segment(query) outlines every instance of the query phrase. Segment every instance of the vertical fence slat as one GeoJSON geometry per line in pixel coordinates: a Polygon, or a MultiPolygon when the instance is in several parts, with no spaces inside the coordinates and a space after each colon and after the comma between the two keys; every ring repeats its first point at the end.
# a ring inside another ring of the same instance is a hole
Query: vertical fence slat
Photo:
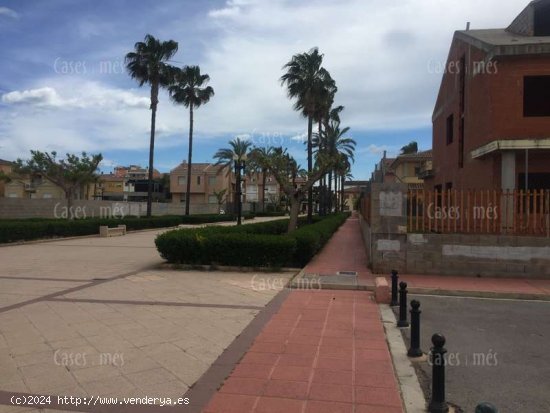
{"type": "Polygon", "coordinates": [[[425,224],[426,205],[426,200],[425,189],[423,189],[422,192],[422,230],[424,233],[426,229],[425,224]]]}

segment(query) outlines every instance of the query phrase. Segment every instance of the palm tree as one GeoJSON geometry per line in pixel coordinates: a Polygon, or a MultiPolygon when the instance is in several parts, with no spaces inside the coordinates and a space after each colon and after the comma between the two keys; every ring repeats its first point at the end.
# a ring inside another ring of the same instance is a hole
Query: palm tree
{"type": "Polygon", "coordinates": [[[151,116],[148,183],[147,212],[147,216],[151,217],[152,201],[152,195],[155,131],[156,114],[158,103],[158,96],[160,87],[166,87],[171,83],[173,75],[174,68],[167,63],[178,50],[178,43],[172,40],[166,41],[160,41],[148,33],[143,42],[137,42],[134,47],[134,51],[126,54],[125,59],[126,68],[130,76],[138,81],[140,87],[146,84],[150,84],[150,102],[151,116]]]}
{"type": "Polygon", "coordinates": [[[340,178],[340,210],[343,211],[345,203],[345,192],[344,188],[345,184],[345,180],[353,177],[351,173],[351,162],[353,162],[353,158],[348,156],[344,153],[340,153],[339,156],[336,168],[335,167],[335,172],[340,178]]]}
{"type": "MultiPolygon", "coordinates": [[[[214,158],[217,159],[216,166],[222,165],[229,171],[226,173],[230,174],[234,162],[239,163],[248,160],[249,150],[252,145],[249,141],[241,139],[237,137],[229,142],[230,148],[221,148],[215,153],[214,158]]],[[[236,168],[237,182],[240,182],[241,172],[240,168],[236,168]]],[[[240,192],[240,188],[236,188],[236,193],[240,192]]]]}
{"type": "Polygon", "coordinates": [[[401,148],[401,154],[413,154],[418,152],[418,145],[416,141],[411,141],[410,143],[406,145],[401,148]]]}
{"type": "Polygon", "coordinates": [[[266,183],[269,168],[267,159],[271,154],[274,148],[270,147],[256,147],[250,152],[249,171],[261,172],[262,178],[262,196],[261,200],[262,204],[262,212],[265,212],[266,183]]]}
{"type": "Polygon", "coordinates": [[[185,215],[189,215],[190,207],[191,179],[192,156],[193,134],[193,110],[208,102],[214,94],[213,88],[209,86],[203,88],[202,86],[207,84],[210,79],[208,74],[200,74],[200,66],[186,66],[181,69],[176,70],[174,78],[174,84],[169,87],[170,98],[177,104],[182,104],[189,109],[189,131],[188,162],[185,215]]]}
{"type": "MultiPolygon", "coordinates": [[[[296,111],[301,111],[303,116],[308,119],[308,139],[307,143],[308,163],[308,173],[312,173],[313,167],[312,126],[315,114],[318,110],[319,104],[326,95],[328,89],[333,88],[335,84],[328,71],[322,67],[323,55],[319,53],[318,48],[313,48],[308,52],[294,55],[290,61],[282,68],[288,71],[280,78],[282,85],[287,85],[287,93],[290,99],[296,99],[294,107],[296,111]]],[[[310,188],[308,194],[308,221],[311,222],[312,218],[312,188],[310,188]]]]}
{"type": "MultiPolygon", "coordinates": [[[[353,160],[354,158],[354,152],[356,143],[353,139],[345,137],[350,128],[348,127],[341,129],[340,128],[339,122],[333,121],[329,121],[325,126],[324,134],[323,132],[326,147],[326,151],[329,157],[337,164],[339,158],[342,154],[353,160]]],[[[332,211],[332,177],[334,168],[328,171],[329,177],[329,210],[332,211]]]]}

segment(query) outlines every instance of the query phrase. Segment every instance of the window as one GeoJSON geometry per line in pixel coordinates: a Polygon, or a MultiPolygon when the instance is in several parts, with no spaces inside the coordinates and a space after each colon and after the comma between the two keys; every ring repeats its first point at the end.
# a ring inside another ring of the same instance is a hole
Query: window
{"type": "Polygon", "coordinates": [[[197,185],[201,185],[201,176],[199,176],[201,175],[197,176],[197,185]]]}
{"type": "Polygon", "coordinates": [[[534,22],[534,36],[550,36],[550,4],[543,4],[541,1],[541,4],[534,6],[536,7],[535,11],[534,22]]]}
{"type": "Polygon", "coordinates": [[[463,115],[460,121],[459,142],[459,161],[458,159],[459,168],[463,168],[464,166],[464,157],[465,153],[464,146],[465,126],[465,122],[464,117],[463,115]]]}
{"type": "Polygon", "coordinates": [[[218,203],[218,199],[217,199],[216,195],[209,195],[208,198],[208,203],[211,204],[216,204],[218,203]]]}
{"type": "Polygon", "coordinates": [[[16,198],[18,197],[17,193],[9,193],[8,196],[8,198],[16,198]]]}
{"type": "Polygon", "coordinates": [[[178,185],[182,186],[185,185],[186,185],[187,177],[185,176],[178,176],[178,185]]]}
{"type": "Polygon", "coordinates": [[[550,76],[526,76],[524,79],[524,117],[545,117],[550,116],[550,76]]]}
{"type": "Polygon", "coordinates": [[[453,186],[452,182],[447,182],[445,185],[445,190],[447,191],[452,190],[453,186]]]}
{"type": "Polygon", "coordinates": [[[50,199],[52,198],[52,194],[50,193],[44,193],[42,197],[42,198],[46,199],[50,199]]]}
{"type": "Polygon", "coordinates": [[[420,174],[421,167],[420,166],[416,166],[415,168],[414,166],[414,176],[417,176],[417,178],[420,174]]]}
{"type": "Polygon", "coordinates": [[[216,185],[217,177],[215,176],[211,176],[209,177],[208,178],[208,185],[211,187],[216,185]]]}
{"type": "Polygon", "coordinates": [[[446,122],[446,139],[447,145],[451,144],[453,142],[454,136],[454,115],[451,114],[447,119],[446,122]]]}

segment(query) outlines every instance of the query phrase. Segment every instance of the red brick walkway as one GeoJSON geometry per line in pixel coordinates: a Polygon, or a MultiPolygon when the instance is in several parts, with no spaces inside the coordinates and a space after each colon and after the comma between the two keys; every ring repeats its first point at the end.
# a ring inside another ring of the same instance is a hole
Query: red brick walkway
{"type": "Polygon", "coordinates": [[[402,413],[402,403],[377,306],[371,299],[371,294],[366,292],[311,290],[291,292],[276,315],[268,322],[249,350],[203,412],[212,413],[392,413],[402,413]]]}
{"type": "Polygon", "coordinates": [[[342,225],[323,249],[321,253],[315,256],[309,264],[305,267],[304,272],[308,274],[333,275],[340,271],[356,271],[360,279],[374,279],[367,267],[367,257],[361,233],[359,222],[359,218],[355,214],[342,225]]]}
{"type": "MultiPolygon", "coordinates": [[[[203,412],[210,413],[392,413],[402,413],[402,403],[377,305],[373,302],[371,293],[357,291],[297,290],[291,292],[279,310],[265,326],[251,347],[203,412]]],[[[326,275],[334,274],[339,271],[357,271],[361,277],[371,277],[366,265],[366,257],[357,217],[352,217],[340,228],[318,256],[305,268],[305,272],[326,275]]]]}

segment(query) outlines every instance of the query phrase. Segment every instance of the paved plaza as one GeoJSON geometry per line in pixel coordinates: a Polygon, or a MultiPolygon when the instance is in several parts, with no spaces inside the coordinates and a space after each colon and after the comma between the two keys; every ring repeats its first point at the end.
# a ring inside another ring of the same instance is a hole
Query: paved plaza
{"type": "MultiPolygon", "coordinates": [[[[159,231],[146,231],[113,238],[83,238],[5,247],[0,248],[0,381],[0,412],[40,411],[32,408],[12,406],[7,396],[13,393],[47,395],[137,397],[182,397],[291,277],[292,273],[270,274],[178,271],[158,269],[162,261],[154,246],[154,239],[159,231]]],[[[68,411],[86,411],[83,406],[68,411]]]]}

